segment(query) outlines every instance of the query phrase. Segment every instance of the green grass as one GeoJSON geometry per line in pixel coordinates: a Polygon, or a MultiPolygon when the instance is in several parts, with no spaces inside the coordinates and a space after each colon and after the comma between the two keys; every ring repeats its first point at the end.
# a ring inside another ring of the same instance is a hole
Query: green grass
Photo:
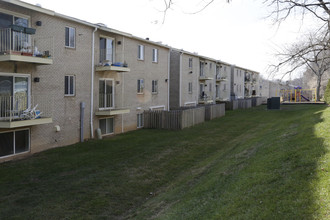
{"type": "Polygon", "coordinates": [[[163,219],[330,219],[330,108],[325,106],[303,105],[299,106],[283,106],[281,111],[267,111],[264,106],[251,109],[225,112],[227,116],[180,131],[150,130],[140,130],[120,135],[100,141],[91,141],[62,148],[58,148],[37,154],[27,159],[0,164],[0,219],[148,219],[152,218],[163,219]]]}

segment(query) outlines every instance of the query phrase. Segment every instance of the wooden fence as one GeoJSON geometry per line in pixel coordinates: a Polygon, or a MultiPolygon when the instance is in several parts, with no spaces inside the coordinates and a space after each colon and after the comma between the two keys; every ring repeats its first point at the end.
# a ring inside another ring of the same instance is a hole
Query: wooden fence
{"type": "Polygon", "coordinates": [[[209,105],[205,106],[205,121],[211,120],[225,115],[225,104],[218,104],[216,105],[209,105]]]}
{"type": "Polygon", "coordinates": [[[253,97],[252,100],[252,107],[254,107],[258,106],[262,104],[262,98],[260,97],[253,97]]]}
{"type": "Polygon", "coordinates": [[[219,104],[217,105],[210,105],[192,108],[183,108],[178,110],[164,111],[144,111],[144,128],[166,129],[173,130],[177,130],[187,128],[203,122],[206,120],[210,120],[215,118],[220,117],[225,115],[225,104],[219,104]]]}
{"type": "Polygon", "coordinates": [[[238,108],[241,109],[247,109],[252,107],[252,99],[239,99],[238,102],[238,108]]]}

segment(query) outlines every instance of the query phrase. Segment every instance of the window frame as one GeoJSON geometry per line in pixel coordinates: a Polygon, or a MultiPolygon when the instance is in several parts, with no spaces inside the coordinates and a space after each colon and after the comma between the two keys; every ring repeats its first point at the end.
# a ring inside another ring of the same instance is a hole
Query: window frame
{"type": "Polygon", "coordinates": [[[76,47],[76,28],[68,26],[65,26],[65,46],[66,48],[75,49],[76,47]],[[71,44],[70,46],[70,35],[71,31],[69,30],[74,30],[73,37],[73,45],[74,43],[73,47],[71,44]],[[66,41],[67,39],[67,35],[66,37],[67,32],[66,30],[68,29],[68,46],[66,41]]]}
{"type": "Polygon", "coordinates": [[[215,90],[216,95],[215,93],[216,98],[220,98],[220,85],[216,84],[216,89],[215,87],[216,92],[215,90]]]}
{"type": "Polygon", "coordinates": [[[141,44],[139,44],[138,47],[138,60],[143,61],[144,61],[145,53],[144,54],[145,48],[145,46],[141,44]]]}
{"type": "MultiPolygon", "coordinates": [[[[101,39],[105,39],[105,49],[107,50],[107,47],[108,43],[107,45],[108,40],[111,40],[112,42],[112,56],[110,61],[111,63],[115,63],[116,62],[115,59],[116,45],[115,47],[116,43],[115,38],[102,35],[101,36],[100,34],[99,39],[101,43],[101,39]]],[[[101,58],[101,44],[100,42],[99,48],[100,52],[99,57],[99,62],[105,62],[103,61],[107,60],[107,52],[105,54],[105,59],[103,60],[101,60],[102,56],[101,58]]]]}
{"type": "Polygon", "coordinates": [[[188,60],[188,68],[191,69],[193,68],[193,59],[191,56],[188,60]]]}
{"type": "Polygon", "coordinates": [[[13,154],[9,154],[4,156],[0,156],[0,159],[6,158],[19,155],[23,154],[28,153],[31,151],[31,133],[30,128],[23,128],[21,129],[17,129],[10,131],[1,131],[0,134],[5,133],[13,133],[13,154]],[[16,152],[16,145],[15,136],[15,132],[17,132],[18,131],[28,131],[28,140],[27,142],[28,146],[28,150],[23,152],[17,153],[16,152]]]}
{"type": "Polygon", "coordinates": [[[64,84],[64,96],[67,97],[74,97],[76,95],[76,91],[74,90],[76,90],[75,75],[65,75],[64,84]],[[71,88],[70,84],[71,82],[71,77],[73,78],[72,82],[73,82],[72,88],[73,86],[72,92],[74,93],[70,94],[71,88]],[[68,91],[66,91],[66,78],[69,77],[69,80],[67,82],[69,83],[67,89],[68,87],[68,91]],[[66,93],[67,92],[69,93],[66,93]]]}
{"type": "Polygon", "coordinates": [[[137,80],[137,94],[144,94],[144,86],[145,88],[144,83],[144,79],[142,78],[138,79],[137,80]]]}
{"type": "Polygon", "coordinates": [[[115,133],[115,122],[114,117],[107,117],[105,118],[100,118],[99,121],[99,127],[101,131],[101,134],[102,136],[111,135],[115,133]],[[102,130],[100,124],[101,126],[101,120],[105,120],[106,126],[106,132],[107,132],[108,128],[109,128],[108,125],[107,121],[111,119],[112,121],[112,132],[108,133],[106,133],[102,133],[102,130]]]}
{"type": "Polygon", "coordinates": [[[152,80],[152,94],[158,94],[158,80],[152,80]]]}
{"type": "MultiPolygon", "coordinates": [[[[106,92],[106,83],[107,81],[111,81],[112,83],[112,106],[108,107],[106,107],[107,105],[106,99],[107,99],[105,95],[103,102],[104,100],[104,103],[105,107],[100,107],[100,101],[99,102],[99,106],[98,104],[99,110],[101,110],[114,109],[115,107],[115,85],[114,81],[116,81],[112,78],[101,78],[99,79],[99,83],[100,85],[100,81],[104,81],[105,82],[104,86],[105,85],[104,91],[106,95],[107,90],[106,92]]],[[[99,86],[99,90],[98,94],[100,95],[100,88],[99,86]]],[[[99,99],[100,100],[100,96],[99,99]]]]}
{"type": "Polygon", "coordinates": [[[158,63],[159,50],[157,48],[153,48],[152,51],[152,62],[154,63],[158,63]]]}
{"type": "Polygon", "coordinates": [[[137,128],[143,128],[144,126],[144,114],[142,113],[138,113],[137,116],[137,128]]]}
{"type": "Polygon", "coordinates": [[[192,94],[192,89],[193,83],[192,82],[188,82],[188,93],[191,94],[192,94]]]}

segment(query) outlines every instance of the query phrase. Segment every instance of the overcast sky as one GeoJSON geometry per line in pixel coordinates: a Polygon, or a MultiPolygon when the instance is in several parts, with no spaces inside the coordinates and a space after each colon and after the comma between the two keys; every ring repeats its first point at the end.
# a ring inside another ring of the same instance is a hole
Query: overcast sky
{"type": "Polygon", "coordinates": [[[258,71],[267,78],[266,72],[268,65],[275,61],[273,55],[280,48],[295,41],[302,31],[300,19],[293,18],[282,24],[279,29],[272,24],[271,20],[266,18],[271,9],[262,4],[263,0],[234,0],[229,4],[224,0],[218,0],[201,12],[196,14],[192,14],[203,7],[206,0],[174,0],[175,5],[169,10],[163,24],[163,18],[164,0],[96,0],[92,1],[70,0],[23,0],[32,4],[40,3],[42,7],[73,17],[88,21],[92,23],[103,23],[112,28],[144,38],[148,37],[154,41],[159,41],[175,48],[182,49],[217,59],[246,68],[258,71]]]}

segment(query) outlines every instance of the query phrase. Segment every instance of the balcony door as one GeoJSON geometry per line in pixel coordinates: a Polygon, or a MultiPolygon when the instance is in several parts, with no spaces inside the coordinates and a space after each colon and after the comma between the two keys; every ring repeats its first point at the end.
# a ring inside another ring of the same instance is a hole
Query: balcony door
{"type": "Polygon", "coordinates": [[[22,111],[28,108],[29,102],[29,76],[17,76],[5,75],[1,75],[0,78],[0,117],[6,117],[13,113],[18,115],[22,111]]]}
{"type": "Polygon", "coordinates": [[[99,108],[102,109],[109,109],[114,108],[114,80],[112,79],[100,79],[99,82],[99,108]]]}
{"type": "Polygon", "coordinates": [[[114,59],[114,39],[110,38],[105,38],[101,37],[100,40],[100,62],[104,62],[106,61],[110,63],[111,64],[115,62],[114,59]]]}

